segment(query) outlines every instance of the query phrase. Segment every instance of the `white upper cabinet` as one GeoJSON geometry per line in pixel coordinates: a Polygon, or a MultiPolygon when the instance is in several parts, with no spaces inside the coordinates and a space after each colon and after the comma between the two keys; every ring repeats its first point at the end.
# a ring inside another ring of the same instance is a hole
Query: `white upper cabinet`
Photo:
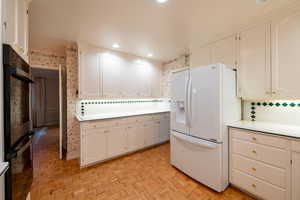
{"type": "Polygon", "coordinates": [[[234,70],[236,67],[236,61],[237,63],[236,54],[236,36],[232,36],[218,41],[212,44],[211,47],[211,52],[212,64],[215,63],[222,63],[229,67],[233,68],[234,70]]]}
{"type": "Polygon", "coordinates": [[[16,20],[17,4],[17,0],[4,0],[3,3],[3,42],[12,46],[15,46],[16,44],[17,37],[16,30],[16,25],[17,27],[16,20]]]}
{"type": "Polygon", "coordinates": [[[239,92],[244,99],[261,99],[270,97],[271,89],[271,82],[270,49],[271,48],[270,41],[270,25],[269,24],[265,25],[260,25],[250,29],[240,32],[239,45],[239,73],[238,71],[239,79],[239,92]]]}
{"type": "Polygon", "coordinates": [[[28,60],[28,8],[30,0],[4,0],[3,5],[3,39],[4,43],[9,44],[26,60],[28,60]]]}
{"type": "Polygon", "coordinates": [[[105,55],[101,55],[101,65],[103,72],[103,95],[106,97],[114,97],[123,96],[122,90],[123,84],[122,86],[123,81],[124,71],[121,59],[113,55],[109,54],[103,54],[105,55]]]}
{"type": "Polygon", "coordinates": [[[196,49],[192,53],[190,57],[190,65],[191,67],[204,66],[211,64],[212,64],[211,53],[211,47],[212,46],[209,45],[196,49]]]}
{"type": "Polygon", "coordinates": [[[101,97],[110,98],[153,98],[161,96],[161,91],[160,82],[162,69],[159,63],[153,62],[130,55],[104,49],[79,43],[79,97],[82,98],[97,98],[101,97]]]}
{"type": "Polygon", "coordinates": [[[102,95],[102,77],[100,65],[100,58],[98,54],[94,49],[89,48],[87,49],[80,49],[79,52],[79,96],[80,98],[84,98],[97,97],[102,95]]]}
{"type": "Polygon", "coordinates": [[[300,88],[299,90],[300,81],[299,77],[300,73],[300,12],[293,15],[274,21],[272,25],[272,35],[273,41],[272,45],[273,49],[272,64],[272,74],[273,92],[273,96],[277,98],[300,98],[300,88]]]}

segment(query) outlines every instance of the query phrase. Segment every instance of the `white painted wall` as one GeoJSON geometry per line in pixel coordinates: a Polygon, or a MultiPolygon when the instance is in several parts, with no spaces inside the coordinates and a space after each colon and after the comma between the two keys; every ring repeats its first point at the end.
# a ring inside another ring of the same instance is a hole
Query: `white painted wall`
{"type": "MultiPolygon", "coordinates": [[[[0,50],[0,161],[3,161],[4,159],[4,146],[3,142],[4,138],[4,127],[3,120],[4,122],[3,113],[3,69],[2,64],[3,66],[2,59],[2,27],[3,26],[1,26],[0,33],[0,45],[1,43],[0,50]]],[[[4,200],[4,176],[3,176],[1,177],[0,178],[0,200],[4,200]]],[[[1,25],[2,25],[2,12],[3,13],[2,9],[2,5],[3,1],[1,0],[0,1],[0,17],[1,25]]]]}

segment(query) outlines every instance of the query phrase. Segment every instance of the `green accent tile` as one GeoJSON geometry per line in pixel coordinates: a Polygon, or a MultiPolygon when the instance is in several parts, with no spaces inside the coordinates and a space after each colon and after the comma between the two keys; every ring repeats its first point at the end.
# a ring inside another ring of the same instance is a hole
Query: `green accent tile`
{"type": "Polygon", "coordinates": [[[256,104],[253,102],[250,104],[254,106],[256,104]]]}
{"type": "Polygon", "coordinates": [[[252,110],[255,110],[255,107],[251,107],[252,110]]]}
{"type": "Polygon", "coordinates": [[[261,106],[261,103],[259,102],[258,101],[257,106],[261,106]]]}
{"type": "Polygon", "coordinates": [[[278,107],[282,104],[279,103],[274,104],[278,107]]]}
{"type": "Polygon", "coordinates": [[[266,106],[267,106],[267,103],[265,102],[261,105],[266,106]]]}
{"type": "Polygon", "coordinates": [[[291,107],[295,107],[297,105],[295,103],[291,103],[290,105],[291,107]]]}
{"type": "Polygon", "coordinates": [[[275,105],[273,103],[269,103],[269,106],[273,107],[271,106],[275,105]]]}
{"type": "Polygon", "coordinates": [[[255,115],[252,115],[251,118],[255,118],[255,115]]]}
{"type": "Polygon", "coordinates": [[[299,102],[298,107],[300,107],[300,103],[299,102]]]}
{"type": "Polygon", "coordinates": [[[289,105],[286,103],[281,104],[285,107],[289,105]]]}
{"type": "Polygon", "coordinates": [[[257,112],[253,111],[250,113],[254,115],[254,114],[257,112]]]}

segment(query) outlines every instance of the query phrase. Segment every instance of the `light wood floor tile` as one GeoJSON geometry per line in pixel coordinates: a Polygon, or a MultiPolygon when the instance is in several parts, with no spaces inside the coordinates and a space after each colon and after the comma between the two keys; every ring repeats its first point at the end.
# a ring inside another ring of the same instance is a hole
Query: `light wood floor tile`
{"type": "Polygon", "coordinates": [[[185,175],[169,164],[170,144],[166,144],[123,157],[104,163],[84,169],[79,169],[79,160],[64,161],[66,160],[59,160],[58,143],[58,128],[47,129],[40,131],[35,139],[34,152],[34,180],[31,192],[32,194],[32,200],[252,200],[254,199],[231,187],[222,193],[217,193],[185,175]]]}

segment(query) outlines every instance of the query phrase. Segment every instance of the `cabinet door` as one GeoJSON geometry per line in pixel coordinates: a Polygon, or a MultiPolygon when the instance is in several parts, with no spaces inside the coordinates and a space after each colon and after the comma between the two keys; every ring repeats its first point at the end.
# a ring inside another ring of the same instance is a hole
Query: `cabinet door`
{"type": "Polygon", "coordinates": [[[272,79],[273,93],[274,97],[279,98],[300,98],[300,92],[299,87],[300,81],[299,77],[300,71],[300,65],[299,67],[300,59],[300,23],[300,11],[298,13],[288,17],[275,21],[272,25],[272,33],[273,39],[272,43],[273,51],[272,79]]]}
{"type": "Polygon", "coordinates": [[[121,127],[122,128],[113,128],[109,130],[106,130],[107,136],[108,153],[108,157],[112,157],[123,154],[126,152],[127,143],[126,145],[127,137],[125,128],[121,127]]]}
{"type": "Polygon", "coordinates": [[[17,0],[17,47],[19,48],[17,48],[20,52],[20,53],[24,55],[26,53],[28,53],[24,51],[27,45],[27,22],[28,18],[27,11],[27,2],[24,0],[17,0]]]}
{"type": "Polygon", "coordinates": [[[190,63],[191,67],[205,66],[211,64],[212,64],[211,53],[211,46],[209,45],[202,47],[198,49],[195,49],[192,53],[190,59],[190,63]]]}
{"type": "Polygon", "coordinates": [[[300,153],[293,152],[292,155],[292,200],[299,200],[300,198],[300,192],[299,188],[300,184],[300,153]]]}
{"type": "Polygon", "coordinates": [[[140,126],[136,124],[136,125],[131,126],[127,127],[127,145],[128,151],[134,151],[143,148],[145,145],[145,137],[144,132],[141,126],[140,126]]]}
{"type": "Polygon", "coordinates": [[[164,142],[169,140],[170,138],[170,120],[167,118],[162,118],[160,122],[159,137],[159,142],[164,142]]]}
{"type": "Polygon", "coordinates": [[[16,22],[17,20],[17,0],[4,0],[3,3],[3,26],[4,26],[3,30],[3,35],[4,43],[9,44],[14,47],[15,47],[17,38],[16,28],[17,26],[16,22]]]}
{"type": "Polygon", "coordinates": [[[236,60],[237,62],[236,55],[236,36],[233,36],[220,40],[212,44],[212,50],[211,48],[212,58],[212,63],[222,63],[229,67],[233,68],[234,70],[236,67],[236,60]]]}
{"type": "Polygon", "coordinates": [[[107,158],[107,142],[106,133],[102,130],[90,130],[83,133],[82,132],[81,139],[81,166],[83,166],[96,162],[103,160],[107,158]]]}
{"type": "Polygon", "coordinates": [[[145,141],[145,146],[150,146],[158,143],[159,141],[159,125],[156,121],[156,123],[152,122],[148,122],[150,123],[144,125],[145,141]]]}
{"type": "Polygon", "coordinates": [[[260,99],[270,97],[271,90],[271,86],[270,51],[270,25],[269,24],[265,25],[260,25],[240,33],[239,50],[239,70],[238,74],[240,83],[239,84],[239,92],[244,99],[260,99]]]}
{"type": "Polygon", "coordinates": [[[102,94],[101,81],[102,81],[101,76],[101,71],[99,57],[97,52],[92,49],[85,49],[79,51],[79,57],[80,55],[79,61],[80,65],[79,72],[79,94],[80,98],[98,97],[103,95],[102,94]]]}

